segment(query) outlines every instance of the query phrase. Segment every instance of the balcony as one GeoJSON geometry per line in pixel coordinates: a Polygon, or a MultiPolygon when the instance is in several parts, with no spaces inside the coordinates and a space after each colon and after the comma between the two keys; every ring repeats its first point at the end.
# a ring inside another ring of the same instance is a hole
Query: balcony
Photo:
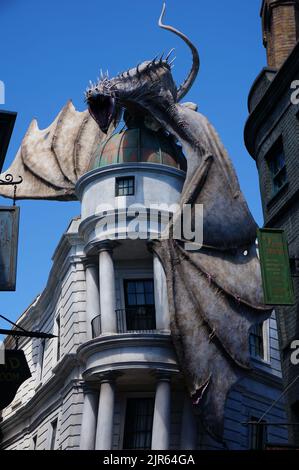
{"type": "MultiPolygon", "coordinates": [[[[116,315],[117,325],[117,333],[144,332],[152,332],[156,330],[155,311],[155,307],[152,305],[145,305],[141,306],[137,306],[123,309],[119,309],[115,311],[116,315]]],[[[101,315],[99,315],[92,320],[92,333],[93,339],[101,335],[101,315]]]]}

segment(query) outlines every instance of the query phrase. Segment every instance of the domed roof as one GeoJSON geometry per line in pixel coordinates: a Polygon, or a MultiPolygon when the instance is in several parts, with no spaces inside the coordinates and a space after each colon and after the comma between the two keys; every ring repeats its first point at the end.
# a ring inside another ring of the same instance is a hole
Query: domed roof
{"type": "Polygon", "coordinates": [[[95,154],[93,169],[113,164],[126,163],[152,163],[161,164],[177,168],[186,171],[186,160],[182,152],[181,147],[175,144],[173,140],[161,132],[155,132],[143,127],[131,128],[127,129],[119,133],[114,134],[100,144],[95,154]]]}

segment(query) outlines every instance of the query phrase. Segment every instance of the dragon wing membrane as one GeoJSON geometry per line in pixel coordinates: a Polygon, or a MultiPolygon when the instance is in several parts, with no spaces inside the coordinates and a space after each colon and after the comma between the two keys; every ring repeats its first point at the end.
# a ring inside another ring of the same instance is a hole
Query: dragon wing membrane
{"type": "MultiPolygon", "coordinates": [[[[0,175],[0,179],[4,180],[7,174],[11,174],[16,178],[23,177],[23,183],[18,187],[17,199],[40,199],[63,200],[76,200],[75,191],[75,185],[78,178],[88,170],[96,147],[103,135],[95,122],[87,111],[81,112],[77,111],[69,100],[54,121],[48,128],[40,130],[36,120],[32,120],[15,158],[9,169],[0,175]]],[[[13,189],[8,186],[0,186],[0,195],[11,198],[13,197],[13,189]]]]}
{"type": "MultiPolygon", "coordinates": [[[[193,208],[196,204],[203,204],[203,249],[196,251],[187,251],[182,241],[173,239],[154,241],[153,250],[161,260],[166,274],[171,327],[171,332],[181,368],[185,376],[187,386],[206,430],[219,441],[223,440],[224,412],[228,394],[238,381],[246,376],[250,370],[249,333],[252,326],[267,319],[271,313],[271,307],[263,305],[263,299],[260,267],[255,248],[256,226],[239,186],[238,180],[229,157],[213,127],[205,117],[193,111],[184,111],[186,119],[188,114],[190,123],[197,127],[198,136],[206,155],[201,159],[194,158],[193,170],[183,189],[180,204],[190,203],[193,208]]],[[[173,233],[174,218],[170,223],[169,234],[173,233]]],[[[188,165],[193,156],[185,153],[188,165]]],[[[194,228],[196,221],[193,216],[192,224],[194,228]]]]}

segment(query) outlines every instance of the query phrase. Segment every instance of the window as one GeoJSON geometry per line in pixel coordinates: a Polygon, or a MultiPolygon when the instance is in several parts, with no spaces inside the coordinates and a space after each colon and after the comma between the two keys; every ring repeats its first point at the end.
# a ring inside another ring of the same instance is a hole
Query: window
{"type": "Polygon", "coordinates": [[[56,319],[56,329],[57,341],[56,358],[57,362],[60,358],[61,347],[60,338],[60,316],[58,315],[56,319]]]}
{"type": "Polygon", "coordinates": [[[44,338],[41,342],[40,349],[40,363],[39,378],[40,382],[42,380],[43,370],[44,363],[45,349],[45,341],[44,338]]]}
{"type": "Polygon", "coordinates": [[[125,420],[123,449],[151,449],[152,430],[154,406],[154,398],[128,398],[127,403],[125,420]]]}
{"type": "Polygon", "coordinates": [[[116,196],[129,196],[134,195],[135,191],[135,179],[133,175],[132,177],[116,178],[116,190],[115,192],[116,196]]]}
{"type": "Polygon", "coordinates": [[[260,358],[264,359],[265,356],[264,345],[263,322],[259,324],[255,325],[254,326],[251,330],[249,340],[250,352],[251,356],[260,358]]]}
{"type": "Polygon", "coordinates": [[[127,330],[131,331],[142,330],[151,330],[156,328],[155,315],[154,292],[154,284],[152,279],[146,279],[142,280],[124,280],[126,311],[126,318],[127,330]]]}
{"type": "Polygon", "coordinates": [[[251,417],[250,432],[250,448],[253,450],[263,450],[267,441],[267,425],[266,427],[267,422],[263,420],[259,422],[259,419],[255,417],[251,417]]]}
{"type": "Polygon", "coordinates": [[[50,450],[54,450],[56,445],[57,427],[57,419],[55,419],[55,420],[51,422],[51,435],[50,446],[50,450]]]}
{"type": "Polygon", "coordinates": [[[286,183],[287,179],[286,166],[285,157],[282,142],[282,140],[279,140],[270,151],[267,158],[269,167],[271,173],[273,194],[276,194],[282,187],[286,183]]]}
{"type": "Polygon", "coordinates": [[[32,439],[31,446],[31,450],[36,450],[37,438],[37,434],[33,436],[32,439]]]}

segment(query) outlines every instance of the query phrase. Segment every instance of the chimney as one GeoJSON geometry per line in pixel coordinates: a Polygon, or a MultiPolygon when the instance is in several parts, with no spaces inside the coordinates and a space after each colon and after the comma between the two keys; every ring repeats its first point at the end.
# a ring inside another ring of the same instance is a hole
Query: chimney
{"type": "Polygon", "coordinates": [[[261,12],[263,35],[263,43],[267,51],[267,62],[269,67],[279,69],[282,64],[293,49],[299,38],[299,0],[263,0],[261,12]]]}

